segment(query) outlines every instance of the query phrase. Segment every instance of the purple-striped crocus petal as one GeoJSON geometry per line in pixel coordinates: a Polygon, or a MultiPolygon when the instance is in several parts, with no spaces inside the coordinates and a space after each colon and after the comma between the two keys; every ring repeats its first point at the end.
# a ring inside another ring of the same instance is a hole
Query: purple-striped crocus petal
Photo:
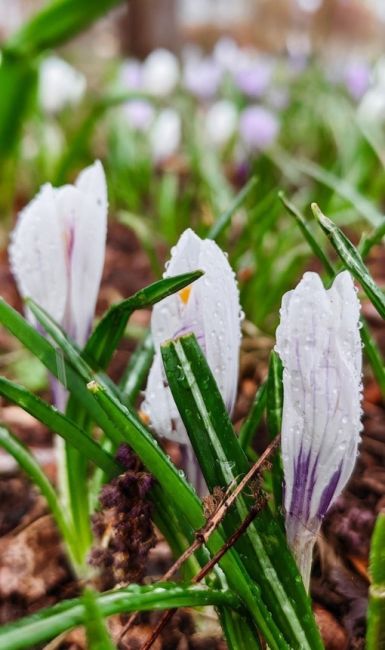
{"type": "MultiPolygon", "coordinates": [[[[107,219],[107,193],[105,177],[101,163],[97,161],[80,174],[75,184],[56,188],[45,185],[35,199],[20,213],[17,224],[12,234],[9,252],[11,267],[22,297],[30,297],[48,312],[80,346],[84,345],[91,326],[104,262],[107,219]]],[[[27,313],[35,326],[35,320],[27,313]]]]}
{"type": "Polygon", "coordinates": [[[311,557],[308,535],[315,536],[328,509],[345,485],[354,467],[361,430],[361,375],[362,353],[359,329],[359,303],[352,279],[347,271],[338,275],[330,289],[325,291],[318,274],[306,273],[296,289],[283,296],[281,311],[281,321],[276,334],[277,340],[276,349],[283,362],[284,399],[282,429],[282,450],[285,480],[285,503],[288,540],[304,573],[304,579],[309,577],[311,557]],[[302,537],[307,540],[303,550],[302,537]],[[300,553],[307,553],[305,560],[300,553]]]}
{"type": "MultiPolygon", "coordinates": [[[[11,235],[10,245],[8,250],[11,269],[22,297],[31,297],[48,312],[58,322],[62,324],[66,310],[66,303],[69,283],[66,260],[66,254],[63,245],[62,231],[53,188],[48,184],[43,186],[37,195],[19,214],[17,223],[11,235]]],[[[27,314],[32,323],[36,326],[36,321],[29,311],[27,314]]]]}
{"type": "Polygon", "coordinates": [[[156,352],[148,380],[142,410],[149,417],[152,427],[158,435],[183,443],[188,443],[188,438],[165,378],[159,350],[161,344],[168,340],[192,331],[196,336],[215,378],[229,413],[231,413],[235,402],[238,374],[240,338],[240,307],[238,290],[234,274],[225,255],[214,241],[201,239],[188,228],[182,235],[172,251],[171,259],[166,268],[165,278],[199,269],[206,273],[190,286],[175,294],[164,299],[153,308],[151,329],[156,352]]]}

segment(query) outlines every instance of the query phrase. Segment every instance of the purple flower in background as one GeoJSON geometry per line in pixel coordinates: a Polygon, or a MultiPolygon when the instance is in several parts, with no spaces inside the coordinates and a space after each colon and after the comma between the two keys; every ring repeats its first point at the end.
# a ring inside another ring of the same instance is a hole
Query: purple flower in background
{"type": "Polygon", "coordinates": [[[246,62],[234,73],[234,81],[238,88],[247,96],[253,98],[258,98],[262,96],[268,87],[271,81],[273,69],[271,62],[263,59],[255,57],[246,62]]]}
{"type": "Polygon", "coordinates": [[[186,62],[184,70],[184,85],[186,89],[199,99],[208,100],[214,97],[222,80],[223,72],[220,65],[212,58],[206,57],[207,58],[194,57],[186,62]]]}
{"type": "Polygon", "coordinates": [[[362,353],[359,325],[360,306],[351,276],[347,271],[339,273],[329,291],[325,289],[317,273],[305,273],[296,289],[285,294],[282,301],[280,324],[276,333],[276,349],[284,365],[283,379],[284,395],[282,430],[282,449],[285,483],[286,533],[306,587],[309,585],[313,546],[323,518],[331,505],[339,495],[349,478],[355,465],[361,428],[361,377],[362,353]]]}
{"type": "Polygon", "coordinates": [[[344,74],[344,81],[347,89],[353,99],[357,100],[361,99],[369,87],[371,75],[371,68],[363,61],[357,61],[357,60],[349,63],[345,69],[344,74]]]}
{"type": "Polygon", "coordinates": [[[142,64],[136,60],[132,59],[126,61],[121,65],[119,73],[119,82],[124,89],[128,90],[137,90],[141,89],[142,83],[142,64]]]}
{"type": "Polygon", "coordinates": [[[126,102],[122,108],[122,111],[132,129],[140,131],[146,131],[153,121],[155,113],[153,106],[148,101],[139,99],[126,102]]]}
{"type": "MultiPolygon", "coordinates": [[[[9,251],[11,268],[22,298],[30,297],[48,312],[81,347],[85,344],[92,323],[104,262],[107,221],[107,190],[102,164],[98,161],[81,172],[74,185],[67,185],[55,189],[49,184],[44,185],[38,194],[19,214],[17,224],[11,236],[9,251]]],[[[27,317],[36,325],[33,315],[27,311],[27,317]]]]}
{"type": "Polygon", "coordinates": [[[241,138],[247,147],[252,150],[264,150],[272,144],[278,135],[279,129],[279,121],[274,113],[260,106],[254,105],[248,107],[241,113],[239,129],[241,138]]]}

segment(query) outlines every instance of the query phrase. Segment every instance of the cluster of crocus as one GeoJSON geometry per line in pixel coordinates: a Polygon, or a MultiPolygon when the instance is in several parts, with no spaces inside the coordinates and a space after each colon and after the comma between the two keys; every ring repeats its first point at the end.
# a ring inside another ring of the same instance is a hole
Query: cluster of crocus
{"type": "Polygon", "coordinates": [[[285,504],[287,537],[307,587],[309,583],[313,547],[324,516],[347,482],[355,464],[361,428],[361,375],[362,353],[359,325],[359,303],[351,276],[347,271],[339,274],[329,290],[325,289],[317,273],[306,273],[296,289],[285,294],[282,301],[280,325],[277,330],[277,342],[276,347],[284,366],[283,382],[284,392],[282,431],[282,452],[285,481],[285,504]]]}
{"type": "Polygon", "coordinates": [[[181,117],[172,105],[158,110],[151,98],[160,97],[164,99],[171,96],[177,88],[186,92],[198,102],[196,118],[202,122],[202,128],[208,143],[217,149],[222,149],[231,143],[237,152],[237,158],[243,158],[267,149],[273,144],[279,133],[279,119],[277,111],[286,105],[281,100],[282,93],[280,87],[276,87],[273,75],[276,65],[275,60],[252,49],[240,48],[232,39],[220,39],[210,55],[204,55],[196,48],[185,48],[180,65],[174,54],[163,49],[156,50],[142,63],[136,60],[128,60],[121,66],[118,77],[118,88],[143,93],[151,97],[130,99],[122,108],[121,113],[130,130],[142,133],[147,140],[149,154],[156,164],[164,162],[180,150],[182,144],[181,117]],[[221,88],[233,85],[233,96],[243,95],[242,102],[221,98],[221,88]],[[275,100],[278,93],[279,101],[275,100]]]}
{"type": "MultiPolygon", "coordinates": [[[[309,583],[313,547],[324,516],[349,479],[355,463],[361,428],[361,375],[362,353],[359,329],[359,303],[351,275],[345,271],[337,276],[331,288],[326,291],[317,273],[306,273],[296,288],[283,296],[276,347],[284,366],[283,379],[284,395],[282,429],[282,453],[285,483],[284,498],[287,537],[307,587],[309,583]]],[[[9,250],[12,269],[22,296],[32,298],[44,308],[81,347],[85,344],[93,318],[104,260],[107,214],[107,195],[105,177],[101,164],[97,162],[80,174],[75,184],[57,188],[45,184],[35,199],[20,213],[9,250]]],[[[148,378],[142,412],[157,435],[179,443],[184,451],[185,469],[198,490],[202,492],[201,476],[182,421],[168,385],[159,348],[166,341],[190,332],[195,334],[215,378],[229,414],[233,409],[236,397],[241,333],[241,312],[235,276],[226,256],[214,241],[201,239],[189,228],[182,235],[172,251],[164,276],[168,277],[199,269],[205,274],[191,285],[155,305],[150,326],[156,353],[148,378]]],[[[64,408],[65,396],[62,390],[58,406],[64,408]]]]}
{"type": "Polygon", "coordinates": [[[191,332],[195,334],[213,373],[228,411],[232,412],[235,403],[238,375],[241,315],[238,290],[234,274],[225,255],[215,242],[201,239],[189,228],[182,235],[174,248],[164,276],[167,277],[199,269],[204,270],[204,276],[190,286],[158,303],[152,311],[151,330],[156,352],[153,364],[148,379],[142,411],[148,417],[152,427],[159,436],[182,443],[186,456],[185,469],[195,483],[196,476],[195,467],[186,431],[167,383],[161,358],[160,347],[165,341],[191,332]]]}
{"type": "MultiPolygon", "coordinates": [[[[25,298],[30,297],[48,312],[81,347],[86,342],[92,323],[104,262],[107,221],[107,192],[105,176],[101,163],[97,162],[81,172],[74,185],[66,185],[57,189],[46,183],[39,193],[21,212],[12,235],[9,250],[10,264],[21,295],[25,298]]],[[[65,401],[63,391],[58,389],[57,404],[62,409],[65,401]]],[[[27,309],[27,317],[36,324],[32,315],[27,309]]]]}

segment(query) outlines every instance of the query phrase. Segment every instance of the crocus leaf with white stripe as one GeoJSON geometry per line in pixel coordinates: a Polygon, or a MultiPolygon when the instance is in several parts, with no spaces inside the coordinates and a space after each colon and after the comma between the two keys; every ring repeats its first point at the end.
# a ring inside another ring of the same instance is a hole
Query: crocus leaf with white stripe
{"type": "Polygon", "coordinates": [[[227,409],[230,414],[235,404],[238,376],[239,354],[241,333],[240,328],[240,307],[238,290],[234,274],[225,255],[215,242],[208,240],[202,240],[189,228],[182,235],[172,252],[171,259],[166,268],[165,277],[188,272],[198,268],[204,270],[204,276],[196,281],[190,286],[158,303],[153,309],[151,329],[155,350],[155,357],[150,373],[147,385],[143,410],[149,417],[153,428],[159,435],[184,443],[188,442],[187,434],[166,381],[161,358],[160,347],[165,341],[190,332],[194,333],[205,355],[216,380],[227,409]]]}
{"type": "Polygon", "coordinates": [[[282,452],[285,481],[286,528],[289,542],[295,555],[305,583],[309,584],[312,553],[314,542],[324,516],[349,479],[355,464],[361,428],[361,377],[362,351],[359,328],[359,303],[351,276],[347,271],[339,273],[329,291],[325,289],[317,273],[306,273],[296,289],[285,294],[282,301],[280,324],[276,334],[277,340],[276,349],[283,363],[284,396],[282,430],[282,452]]]}
{"type": "Polygon", "coordinates": [[[312,204],[312,210],[322,229],[325,232],[337,253],[343,262],[345,266],[362,286],[369,299],[382,318],[385,319],[385,299],[382,292],[374,281],[372,277],[364,263],[360,254],[343,232],[329,219],[322,213],[317,204],[312,204]]]}

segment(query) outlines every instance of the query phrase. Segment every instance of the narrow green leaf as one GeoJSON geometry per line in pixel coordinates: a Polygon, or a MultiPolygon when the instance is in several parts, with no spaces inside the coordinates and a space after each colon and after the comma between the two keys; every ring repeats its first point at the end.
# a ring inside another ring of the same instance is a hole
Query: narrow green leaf
{"type": "MultiPolygon", "coordinates": [[[[236,481],[249,470],[249,464],[230,423],[225,406],[205,358],[193,335],[187,335],[162,345],[162,355],[168,381],[178,408],[185,425],[207,483],[210,490],[218,485],[224,488],[236,481]]],[[[260,586],[262,597],[287,643],[296,647],[316,649],[323,647],[312,614],[309,601],[302,584],[294,561],[288,549],[284,535],[268,508],[264,508],[237,543],[236,547],[250,573],[260,586]]],[[[231,512],[227,515],[223,525],[228,534],[234,530],[247,515],[253,500],[244,494],[238,498],[235,506],[236,512],[231,512]]],[[[280,643],[282,648],[285,642],[282,637],[280,643]]],[[[264,626],[262,633],[267,634],[264,626]]],[[[271,626],[271,632],[277,632],[271,626]]]]}
{"type": "MultiPolygon", "coordinates": [[[[283,404],[283,383],[282,378],[283,370],[282,363],[278,355],[273,350],[270,356],[269,369],[267,383],[267,425],[270,440],[273,440],[281,431],[282,414],[283,404]]],[[[277,513],[281,513],[282,501],[283,469],[280,455],[276,454],[272,462],[272,473],[274,500],[277,513]]]]}
{"type": "Polygon", "coordinates": [[[380,244],[382,240],[385,235],[385,217],[383,223],[379,224],[371,233],[363,236],[358,248],[362,259],[365,259],[369,254],[373,246],[380,244]]]}
{"type": "Polygon", "coordinates": [[[241,207],[245,200],[256,186],[258,181],[257,177],[252,176],[236,196],[227,210],[222,212],[210,229],[206,238],[215,240],[220,236],[229,224],[234,213],[241,207]]]}
{"type": "Polygon", "coordinates": [[[306,221],[303,216],[294,204],[290,201],[287,198],[283,192],[279,192],[278,195],[281,201],[291,216],[293,216],[301,232],[315,256],[320,260],[329,276],[334,277],[335,273],[333,266],[325,253],[314,237],[306,221]]]}
{"type": "Polygon", "coordinates": [[[151,366],[154,354],[154,349],[151,335],[148,331],[143,340],[132,355],[119,384],[120,391],[123,401],[128,404],[133,404],[143,385],[145,379],[151,366]]]}
{"type": "Polygon", "coordinates": [[[71,532],[66,517],[58,500],[56,492],[34,457],[24,444],[8,431],[5,427],[0,427],[0,446],[4,448],[8,453],[12,455],[18,464],[40,491],[46,499],[48,506],[63,537],[66,542],[73,548],[73,541],[71,532]]]}
{"type": "Polygon", "coordinates": [[[267,385],[265,381],[257,391],[251,409],[240,430],[239,437],[239,442],[243,450],[246,452],[251,444],[252,440],[261,420],[266,405],[267,391],[267,385]]]}
{"type": "Polygon", "coordinates": [[[17,60],[10,56],[8,56],[4,53],[0,53],[0,93],[1,97],[0,108],[0,159],[4,158],[13,151],[18,144],[21,125],[33,97],[37,76],[35,67],[31,61],[17,60]]]}
{"type": "Polygon", "coordinates": [[[365,291],[368,297],[382,318],[385,318],[385,299],[382,292],[374,281],[357,250],[350,241],[338,227],[324,215],[316,204],[312,204],[312,210],[322,229],[326,233],[338,255],[339,255],[345,266],[360,283],[365,291]]]}
{"type": "Polygon", "coordinates": [[[295,169],[333,190],[334,192],[347,201],[371,224],[376,227],[382,223],[384,219],[384,215],[349,182],[324,169],[315,162],[308,160],[300,160],[290,157],[290,161],[286,161],[295,169]]]}
{"type": "Polygon", "coordinates": [[[123,0],[83,0],[79,2],[75,0],[54,0],[45,7],[20,28],[5,44],[5,49],[18,56],[30,57],[50,48],[56,47],[68,39],[73,37],[94,21],[118,4],[123,0]]]}
{"type": "Polygon", "coordinates": [[[184,288],[202,276],[203,272],[198,270],[196,271],[169,278],[165,278],[152,284],[136,293],[131,297],[111,307],[103,317],[91,335],[85,347],[84,354],[87,359],[94,360],[97,365],[102,368],[106,367],[122,336],[128,320],[134,310],[145,308],[158,302],[164,298],[184,288]]]}
{"type": "Polygon", "coordinates": [[[100,467],[111,477],[115,476],[119,472],[120,468],[111,455],[106,452],[93,440],[84,434],[82,430],[64,415],[32,393],[8,379],[0,376],[0,394],[12,402],[16,404],[35,417],[70,443],[90,460],[100,467]]]}
{"type": "MultiPolygon", "coordinates": [[[[113,429],[105,414],[92,397],[87,388],[84,380],[63,357],[61,364],[58,364],[58,350],[14,309],[0,297],[0,323],[11,333],[44,364],[49,371],[62,382],[65,382],[65,387],[76,396],[77,401],[81,403],[87,411],[92,420],[96,422],[103,430],[108,429],[109,435],[118,446],[122,440],[119,431],[113,429]],[[64,377],[63,371],[62,363],[64,366],[64,377]]],[[[90,376],[89,381],[94,377],[90,376]]]]}
{"type": "MultiPolygon", "coordinates": [[[[235,609],[240,609],[240,602],[232,591],[210,589],[203,585],[179,585],[171,583],[157,583],[147,586],[131,585],[127,587],[95,596],[101,616],[106,617],[119,613],[129,613],[139,611],[150,611],[181,607],[226,606],[235,609]]],[[[14,623],[0,627],[0,645],[5,650],[22,650],[46,642],[64,632],[84,623],[88,614],[82,598],[65,601],[46,609],[41,610],[35,614],[18,620],[14,623]]]]}
{"type": "Polygon", "coordinates": [[[370,553],[370,570],[371,584],[369,592],[368,625],[366,643],[367,650],[378,650],[385,647],[385,512],[380,512],[377,518],[372,537],[370,553]]]}
{"type": "Polygon", "coordinates": [[[248,620],[241,616],[239,613],[228,608],[221,608],[219,615],[220,622],[226,639],[228,650],[261,650],[262,647],[256,635],[255,631],[248,620]]]}
{"type": "Polygon", "coordinates": [[[113,643],[106,626],[101,609],[98,602],[96,593],[91,588],[86,588],[81,599],[84,606],[85,614],[85,623],[87,639],[87,648],[90,650],[116,650],[116,647],[113,643]]]}

